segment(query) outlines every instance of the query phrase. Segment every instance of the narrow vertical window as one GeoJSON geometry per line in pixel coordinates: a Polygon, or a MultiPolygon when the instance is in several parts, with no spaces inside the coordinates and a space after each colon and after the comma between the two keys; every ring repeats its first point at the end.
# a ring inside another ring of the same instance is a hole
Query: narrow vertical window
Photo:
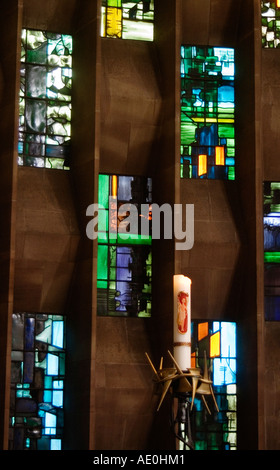
{"type": "Polygon", "coordinates": [[[280,182],[265,182],[264,185],[264,284],[265,306],[265,320],[270,321],[280,321],[280,182]]]}
{"type": "Polygon", "coordinates": [[[213,388],[216,400],[219,408],[219,412],[215,411],[211,397],[204,396],[212,415],[206,413],[203,401],[198,393],[195,399],[192,413],[194,414],[193,419],[194,426],[192,432],[196,450],[236,450],[237,442],[237,395],[236,384],[237,362],[236,339],[236,323],[231,322],[210,321],[206,322],[192,321],[192,367],[204,371],[205,365],[205,352],[207,357],[207,367],[210,379],[213,383],[213,388]]]}
{"type": "Polygon", "coordinates": [[[188,178],[235,180],[235,131],[234,127],[235,117],[235,103],[234,80],[235,71],[234,62],[234,50],[230,48],[219,47],[181,46],[181,178],[188,178]]]}
{"type": "Polygon", "coordinates": [[[151,315],[151,295],[152,257],[150,227],[150,217],[149,207],[152,201],[151,196],[151,180],[143,177],[136,176],[123,176],[100,174],[99,179],[98,243],[97,292],[97,310],[99,315],[147,317],[151,315]],[[144,226],[148,230],[143,230],[144,226]]]}
{"type": "Polygon", "coordinates": [[[273,1],[269,1],[261,0],[261,10],[262,32],[262,47],[267,48],[280,48],[280,0],[273,1]]]}
{"type": "Polygon", "coordinates": [[[136,1],[118,0],[102,0],[101,31],[101,36],[106,37],[124,39],[129,39],[153,41],[154,2],[153,0],[140,0],[136,1]]]}
{"type": "Polygon", "coordinates": [[[72,59],[72,37],[64,34],[58,34],[42,31],[23,29],[22,34],[21,65],[21,79],[19,108],[20,112],[19,121],[18,165],[59,169],[68,169],[70,164],[71,122],[72,59]]]}
{"type": "Polygon", "coordinates": [[[15,313],[13,316],[12,337],[11,388],[10,415],[10,437],[9,446],[10,450],[62,450],[62,444],[64,421],[64,414],[63,410],[64,402],[65,356],[65,318],[61,316],[36,313],[15,313]]]}

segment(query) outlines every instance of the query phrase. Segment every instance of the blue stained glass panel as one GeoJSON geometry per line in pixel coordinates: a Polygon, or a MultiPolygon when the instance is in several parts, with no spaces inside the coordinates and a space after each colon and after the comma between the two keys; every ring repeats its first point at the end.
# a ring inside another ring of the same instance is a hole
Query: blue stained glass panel
{"type": "Polygon", "coordinates": [[[56,425],[57,419],[55,415],[51,413],[46,412],[45,415],[45,434],[49,434],[53,435],[56,434],[56,425]]]}
{"type": "Polygon", "coordinates": [[[26,328],[25,333],[25,349],[29,351],[29,350],[33,350],[34,346],[34,335],[35,319],[33,318],[27,318],[25,328],[26,328]]]}
{"type": "Polygon", "coordinates": [[[64,322],[62,321],[53,321],[52,325],[53,329],[52,334],[52,345],[57,347],[59,348],[63,348],[64,340],[64,322]]]}
{"type": "Polygon", "coordinates": [[[270,321],[280,321],[280,296],[272,295],[271,296],[267,295],[265,297],[265,320],[270,321]]]}
{"type": "Polygon", "coordinates": [[[59,360],[58,356],[54,355],[49,353],[47,356],[47,374],[50,375],[58,375],[59,371],[59,360]]]}
{"type": "Polygon", "coordinates": [[[55,390],[52,393],[52,402],[53,406],[60,407],[64,406],[63,405],[63,391],[55,390]]]}
{"type": "Polygon", "coordinates": [[[53,389],[58,390],[63,390],[64,386],[64,384],[63,380],[57,380],[59,381],[54,380],[53,383],[53,389]]]}
{"type": "Polygon", "coordinates": [[[207,368],[210,380],[212,381],[214,394],[219,408],[218,412],[214,406],[214,401],[207,396],[204,397],[211,411],[211,416],[206,412],[204,403],[198,393],[194,401],[192,421],[193,423],[193,437],[195,444],[195,450],[235,450],[237,447],[237,390],[236,386],[237,380],[237,355],[236,342],[237,326],[235,322],[213,321],[207,321],[207,330],[205,326],[206,321],[197,321],[192,321],[191,345],[192,343],[192,367],[199,367],[203,374],[205,367],[205,352],[207,360],[207,368]],[[221,345],[220,356],[210,358],[211,340],[212,336],[220,331],[220,343],[221,345]],[[201,323],[208,333],[206,336],[199,334],[201,323]]]}
{"type": "Polygon", "coordinates": [[[50,450],[57,450],[57,451],[61,450],[61,440],[59,439],[51,439],[50,442],[50,450]]]}
{"type": "Polygon", "coordinates": [[[35,360],[34,353],[32,352],[26,352],[24,355],[23,377],[24,384],[25,383],[32,383],[34,379],[34,368],[35,360]]]}
{"type": "Polygon", "coordinates": [[[220,330],[220,322],[213,322],[213,333],[214,333],[220,330]]]}
{"type": "Polygon", "coordinates": [[[236,356],[236,325],[235,323],[227,322],[222,322],[221,325],[221,357],[230,358],[235,358],[236,356]]]}
{"type": "Polygon", "coordinates": [[[214,368],[213,377],[213,384],[216,386],[227,385],[231,384],[236,383],[236,359],[222,358],[214,358],[213,363],[213,370],[214,368]]]}

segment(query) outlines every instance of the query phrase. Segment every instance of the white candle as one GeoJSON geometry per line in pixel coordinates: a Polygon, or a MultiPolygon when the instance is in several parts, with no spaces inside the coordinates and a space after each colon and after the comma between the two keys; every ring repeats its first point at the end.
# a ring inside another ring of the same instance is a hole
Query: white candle
{"type": "Polygon", "coordinates": [[[173,324],[174,358],[182,370],[190,369],[191,365],[191,280],[187,277],[183,275],[173,275],[173,291],[174,309],[173,324]]]}

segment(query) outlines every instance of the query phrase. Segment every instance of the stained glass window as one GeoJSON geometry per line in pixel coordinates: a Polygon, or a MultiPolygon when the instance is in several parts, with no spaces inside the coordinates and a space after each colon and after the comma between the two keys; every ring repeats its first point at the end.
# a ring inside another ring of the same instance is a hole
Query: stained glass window
{"type": "Polygon", "coordinates": [[[265,319],[269,321],[280,321],[280,182],[265,182],[264,185],[264,284],[265,306],[265,319]]]}
{"type": "Polygon", "coordinates": [[[181,51],[181,178],[200,178],[235,180],[235,131],[234,127],[235,117],[235,103],[234,80],[235,73],[234,56],[234,49],[222,47],[182,46],[181,51]]]}
{"type": "Polygon", "coordinates": [[[151,179],[137,176],[123,176],[100,174],[99,179],[98,245],[97,293],[97,307],[99,315],[147,317],[151,315],[151,293],[152,259],[150,224],[150,213],[149,208],[152,201],[151,197],[151,179]],[[142,230],[142,219],[147,221],[147,231],[142,230]]]}
{"type": "Polygon", "coordinates": [[[262,46],[265,48],[276,48],[280,47],[280,0],[273,1],[269,1],[261,0],[261,9],[262,31],[262,46]]]}
{"type": "Polygon", "coordinates": [[[65,354],[65,318],[62,316],[37,313],[15,313],[13,316],[12,337],[11,388],[10,417],[10,437],[9,444],[10,450],[61,450],[64,422],[63,404],[64,400],[65,354]]]}
{"type": "Polygon", "coordinates": [[[153,39],[154,2],[153,0],[138,0],[134,1],[120,0],[102,0],[101,31],[101,36],[106,37],[128,39],[134,39],[152,41],[153,39]]]}
{"type": "Polygon", "coordinates": [[[69,169],[71,133],[71,99],[72,77],[72,36],[64,34],[58,34],[42,31],[23,29],[22,34],[21,65],[21,79],[19,105],[19,130],[18,159],[19,165],[60,169],[69,169]]]}
{"type": "Polygon", "coordinates": [[[193,428],[192,432],[195,445],[195,450],[236,450],[237,442],[237,399],[236,380],[237,366],[236,335],[236,323],[232,322],[209,321],[205,322],[196,321],[192,321],[192,367],[199,367],[203,373],[205,353],[207,358],[207,365],[211,380],[213,381],[213,388],[216,400],[219,408],[219,413],[215,410],[213,402],[210,397],[205,397],[211,412],[210,416],[206,410],[202,400],[198,395],[195,399],[192,414],[192,418],[193,428]]]}

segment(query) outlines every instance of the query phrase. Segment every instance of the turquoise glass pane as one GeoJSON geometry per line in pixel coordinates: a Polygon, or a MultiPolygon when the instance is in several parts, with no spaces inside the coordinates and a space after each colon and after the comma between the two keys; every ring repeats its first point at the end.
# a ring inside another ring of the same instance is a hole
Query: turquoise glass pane
{"type": "Polygon", "coordinates": [[[50,450],[61,450],[61,440],[59,439],[51,439],[50,442],[50,450]]]}
{"type": "Polygon", "coordinates": [[[64,386],[64,382],[62,380],[56,381],[54,379],[53,384],[53,389],[58,390],[63,390],[64,386]]]}
{"type": "Polygon", "coordinates": [[[64,376],[65,374],[65,354],[61,354],[59,360],[59,374],[60,376],[64,376]]]}
{"type": "Polygon", "coordinates": [[[63,391],[54,390],[52,394],[52,402],[53,406],[60,407],[64,406],[63,405],[63,391]]]}
{"type": "Polygon", "coordinates": [[[57,419],[55,415],[51,413],[46,412],[45,415],[45,434],[48,435],[52,435],[56,434],[56,427],[57,419]]]}
{"type": "Polygon", "coordinates": [[[63,348],[64,338],[64,322],[62,321],[53,321],[52,325],[53,329],[52,334],[52,345],[57,347],[59,348],[63,348]]]}
{"type": "Polygon", "coordinates": [[[59,371],[59,357],[55,355],[51,354],[48,354],[47,357],[47,374],[50,375],[58,375],[59,371]]]}
{"type": "Polygon", "coordinates": [[[52,391],[50,390],[45,390],[44,393],[44,402],[47,403],[51,403],[52,401],[52,391]]]}
{"type": "Polygon", "coordinates": [[[53,378],[49,376],[45,376],[45,381],[44,379],[45,385],[45,389],[50,389],[52,388],[52,384],[53,378]]]}

